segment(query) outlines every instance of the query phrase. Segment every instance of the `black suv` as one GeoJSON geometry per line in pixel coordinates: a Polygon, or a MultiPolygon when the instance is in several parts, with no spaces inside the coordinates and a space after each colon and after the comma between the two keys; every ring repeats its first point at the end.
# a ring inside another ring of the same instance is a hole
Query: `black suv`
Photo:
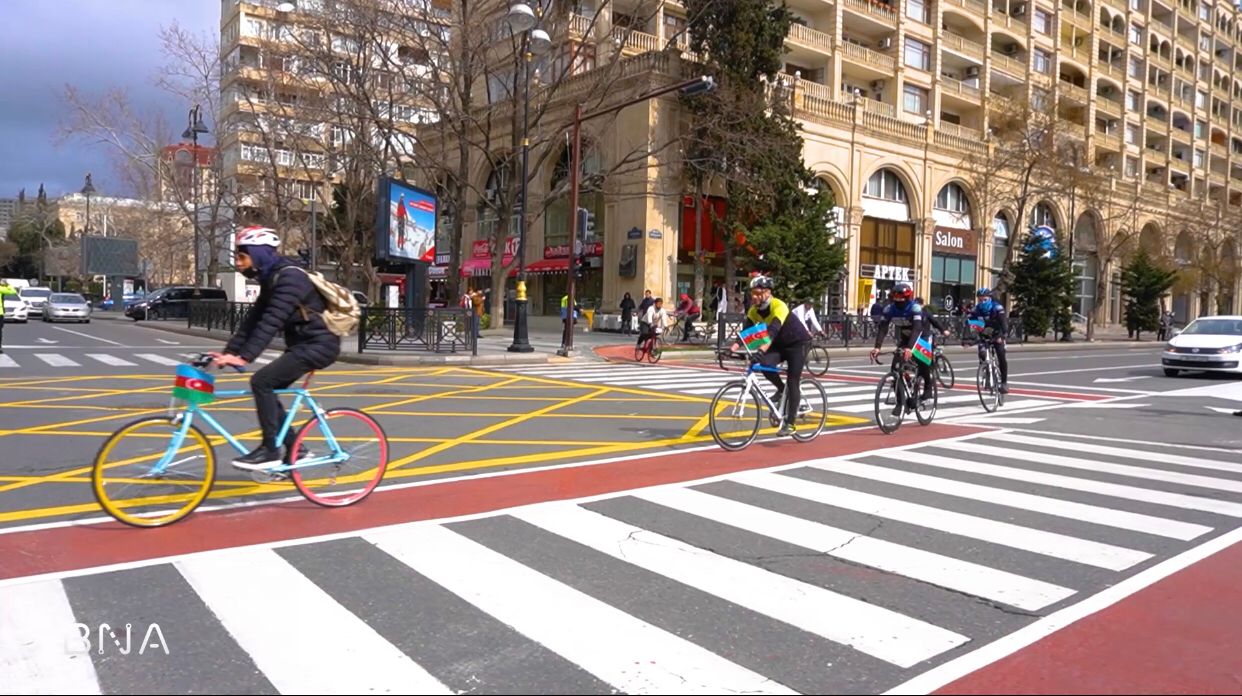
{"type": "Polygon", "coordinates": [[[147,319],[183,318],[188,316],[190,301],[227,301],[227,296],[224,290],[220,288],[183,286],[174,286],[157,290],[149,294],[140,301],[132,304],[125,309],[125,315],[136,321],[147,319]]]}

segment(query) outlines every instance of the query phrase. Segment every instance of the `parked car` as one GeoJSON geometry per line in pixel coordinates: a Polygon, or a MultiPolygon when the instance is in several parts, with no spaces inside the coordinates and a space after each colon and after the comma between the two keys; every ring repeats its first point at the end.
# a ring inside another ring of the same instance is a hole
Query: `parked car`
{"type": "Polygon", "coordinates": [[[18,296],[12,295],[4,295],[3,308],[4,321],[15,323],[27,323],[29,310],[27,303],[18,296]]]}
{"type": "Polygon", "coordinates": [[[1191,322],[1186,328],[1169,340],[1162,355],[1162,366],[1166,376],[1174,377],[1183,371],[1199,371],[1233,373],[1242,373],[1242,316],[1229,315],[1201,317],[1191,322]]]}
{"type": "Polygon", "coordinates": [[[45,287],[27,287],[19,290],[19,295],[27,304],[30,312],[37,313],[41,312],[44,304],[52,294],[51,288],[45,287]]]}
{"type": "Polygon", "coordinates": [[[90,304],[82,295],[75,293],[53,293],[43,305],[42,310],[42,317],[44,322],[64,321],[75,321],[85,323],[90,323],[91,309],[90,304]]]}
{"type": "Polygon", "coordinates": [[[173,286],[155,291],[125,309],[125,315],[136,321],[147,319],[183,318],[188,316],[190,301],[227,301],[227,296],[224,290],[220,288],[183,286],[173,286]]]}

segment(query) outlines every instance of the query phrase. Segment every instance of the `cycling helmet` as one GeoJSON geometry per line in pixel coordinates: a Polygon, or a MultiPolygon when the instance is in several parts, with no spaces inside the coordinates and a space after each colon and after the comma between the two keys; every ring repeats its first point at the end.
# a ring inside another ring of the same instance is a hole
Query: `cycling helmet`
{"type": "Polygon", "coordinates": [[[241,229],[237,234],[235,242],[238,247],[245,246],[266,246],[276,248],[280,246],[280,240],[275,231],[269,228],[260,226],[252,226],[241,229]]]}
{"type": "Polygon", "coordinates": [[[750,287],[752,290],[757,289],[766,289],[770,290],[774,287],[771,278],[763,275],[757,275],[750,281],[750,287]]]}
{"type": "Polygon", "coordinates": [[[908,301],[914,299],[914,291],[911,285],[905,282],[898,282],[892,289],[889,296],[895,301],[908,301]]]}
{"type": "Polygon", "coordinates": [[[991,297],[992,293],[991,289],[986,287],[982,287],[977,290],[976,296],[981,297],[991,297]]]}

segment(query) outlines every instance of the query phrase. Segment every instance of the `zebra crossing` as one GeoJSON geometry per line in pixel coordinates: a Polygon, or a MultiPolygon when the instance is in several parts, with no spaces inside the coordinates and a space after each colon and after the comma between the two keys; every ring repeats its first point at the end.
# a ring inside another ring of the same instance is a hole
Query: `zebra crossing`
{"type": "Polygon", "coordinates": [[[572,500],[549,502],[448,520],[416,522],[322,539],[201,553],[108,571],[0,582],[0,693],[271,692],[286,693],[879,693],[1108,588],[1126,578],[1235,528],[1242,517],[1242,458],[1232,451],[1029,431],[998,430],[939,441],[572,500]],[[124,635],[84,653],[64,649],[76,623],[96,627],[102,622],[118,628],[132,621],[138,637],[157,621],[167,650],[120,656],[124,635]]]}
{"type": "MultiPolygon", "coordinates": [[[[110,368],[144,368],[176,366],[186,362],[198,354],[180,353],[165,354],[150,352],[135,353],[129,352],[108,353],[98,352],[77,353],[45,352],[26,352],[18,353],[11,351],[0,355],[0,376],[18,373],[9,371],[19,371],[23,369],[72,368],[96,369],[101,367],[110,368]]],[[[259,365],[270,363],[278,354],[268,353],[253,362],[259,365]]]]}
{"type": "MultiPolygon", "coordinates": [[[[498,371],[534,378],[543,378],[638,389],[679,393],[710,398],[723,384],[741,379],[741,373],[683,367],[618,363],[597,363],[591,364],[507,367],[494,368],[498,371]]],[[[827,393],[826,403],[832,411],[866,416],[873,411],[877,376],[875,380],[851,381],[828,378],[822,379],[827,393]]],[[[937,420],[963,416],[980,416],[983,412],[972,384],[970,389],[941,390],[938,396],[937,420]]],[[[1067,400],[1045,396],[1029,396],[1012,393],[1006,397],[1005,413],[1062,403],[1067,400]]],[[[812,396],[807,399],[813,406],[820,403],[820,397],[812,396]]],[[[760,383],[767,387],[768,382],[761,378],[760,383]]]]}

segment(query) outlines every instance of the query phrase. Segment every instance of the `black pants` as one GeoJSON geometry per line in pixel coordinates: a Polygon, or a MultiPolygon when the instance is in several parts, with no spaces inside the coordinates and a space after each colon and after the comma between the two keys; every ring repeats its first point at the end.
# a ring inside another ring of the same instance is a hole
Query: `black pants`
{"type": "MultiPolygon", "coordinates": [[[[933,375],[933,365],[924,363],[915,358],[912,362],[916,369],[916,374],[923,379],[923,398],[930,398],[932,389],[933,375]]],[[[891,369],[900,369],[899,357],[895,356],[894,357],[891,369]]],[[[912,398],[914,395],[906,395],[912,398]]]]}
{"type": "Polygon", "coordinates": [[[699,320],[701,317],[701,313],[694,313],[692,314],[688,314],[685,318],[682,341],[687,342],[693,327],[692,328],[692,323],[699,320]]]}
{"type": "Polygon", "coordinates": [[[652,325],[641,321],[639,324],[638,338],[636,342],[636,347],[641,347],[644,342],[649,338],[654,335],[654,329],[652,325]]]}
{"type": "Polygon", "coordinates": [[[763,375],[779,390],[788,389],[785,399],[785,411],[784,415],[786,423],[793,424],[800,402],[800,382],[805,363],[807,345],[800,343],[778,349],[771,349],[761,355],[760,364],[771,367],[777,367],[783,362],[787,363],[788,381],[788,387],[782,380],[778,373],[763,372],[763,375]]]}
{"type": "MultiPolygon", "coordinates": [[[[996,358],[1000,373],[1002,384],[1007,383],[1008,369],[1006,351],[1006,344],[994,341],[993,342],[996,354],[996,358]]],[[[978,353],[980,361],[984,360],[986,356],[986,352],[987,341],[980,341],[978,345],[978,353]]]]}
{"type": "Polygon", "coordinates": [[[621,331],[623,335],[631,332],[630,328],[632,319],[632,313],[628,310],[623,310],[621,318],[621,331]]]}
{"type": "MultiPolygon", "coordinates": [[[[314,367],[307,360],[291,352],[285,352],[281,356],[252,375],[250,382],[256,405],[258,418],[263,435],[263,445],[274,450],[277,446],[276,439],[287,412],[274,390],[287,388],[314,367]]],[[[286,436],[284,445],[292,444],[294,434],[291,430],[286,436]]]]}

